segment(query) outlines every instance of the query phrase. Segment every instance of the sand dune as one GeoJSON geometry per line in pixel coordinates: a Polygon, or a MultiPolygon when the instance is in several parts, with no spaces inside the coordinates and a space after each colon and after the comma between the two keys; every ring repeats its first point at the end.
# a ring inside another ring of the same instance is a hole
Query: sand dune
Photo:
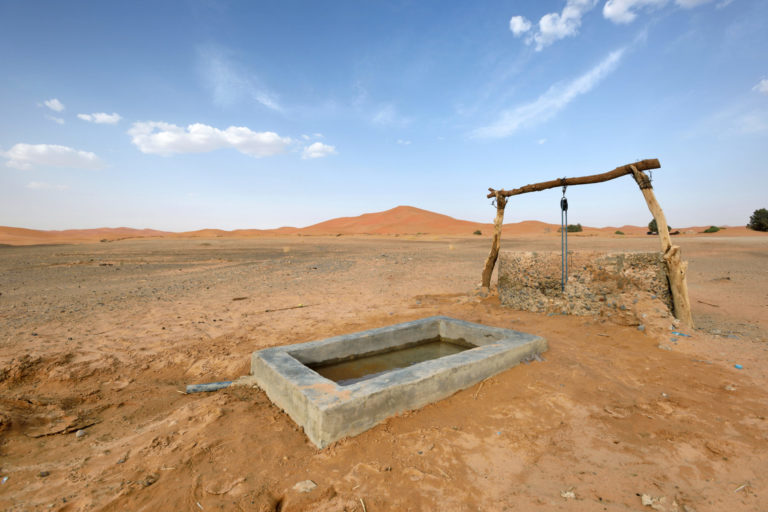
{"type": "MultiPolygon", "coordinates": [[[[419,234],[440,235],[470,235],[479,229],[485,236],[492,232],[492,223],[480,223],[457,219],[446,215],[409,206],[399,206],[386,211],[364,214],[354,217],[342,217],[301,228],[291,227],[282,227],[274,229],[239,229],[230,231],[218,229],[205,229],[183,232],[169,232],[150,229],[116,228],[78,229],[55,231],[38,230],[0,226],[0,244],[15,245],[67,244],[142,238],[248,238],[268,236],[308,235],[415,235],[419,234]]],[[[538,235],[557,234],[559,225],[530,220],[504,225],[505,235],[538,235]]],[[[585,226],[580,236],[609,236],[620,230],[626,235],[646,235],[647,227],[626,225],[619,227],[594,228],[585,226]]],[[[729,227],[719,233],[706,235],[744,236],[761,234],[742,227],[729,227]]],[[[702,233],[709,225],[678,229],[683,235],[702,233]]]]}

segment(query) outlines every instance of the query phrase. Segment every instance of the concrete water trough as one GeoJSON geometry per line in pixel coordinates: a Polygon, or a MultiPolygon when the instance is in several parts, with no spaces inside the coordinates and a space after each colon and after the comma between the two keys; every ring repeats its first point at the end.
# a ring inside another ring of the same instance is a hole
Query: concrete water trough
{"type": "Polygon", "coordinates": [[[437,316],[366,331],[306,343],[263,349],[252,354],[251,377],[276,405],[282,408],[304,431],[307,436],[317,447],[322,448],[343,437],[357,435],[389,417],[410,409],[415,409],[449,396],[480,381],[516,365],[522,360],[533,358],[547,349],[546,339],[534,335],[472,323],[441,316],[437,316]]]}

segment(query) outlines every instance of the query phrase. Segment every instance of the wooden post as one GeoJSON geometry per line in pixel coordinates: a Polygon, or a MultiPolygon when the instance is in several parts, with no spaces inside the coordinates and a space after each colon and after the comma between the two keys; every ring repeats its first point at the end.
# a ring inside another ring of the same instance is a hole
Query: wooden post
{"type": "Polygon", "coordinates": [[[686,279],[687,267],[687,262],[681,260],[680,247],[672,245],[666,218],[655,196],[649,178],[635,167],[631,166],[633,176],[639,187],[656,222],[661,244],[661,249],[667,270],[673,302],[675,317],[690,328],[694,328],[686,279]]]}
{"type": "Polygon", "coordinates": [[[507,198],[499,192],[488,189],[495,193],[496,209],[496,215],[494,221],[494,233],[492,239],[492,243],[490,252],[486,261],[482,276],[482,286],[487,292],[490,288],[491,278],[493,270],[497,260],[500,247],[500,243],[505,207],[507,202],[507,198]]]}

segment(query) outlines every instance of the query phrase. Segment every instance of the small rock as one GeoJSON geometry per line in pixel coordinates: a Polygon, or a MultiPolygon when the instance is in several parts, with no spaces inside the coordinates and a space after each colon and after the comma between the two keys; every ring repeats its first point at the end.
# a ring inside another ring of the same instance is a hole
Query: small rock
{"type": "Polygon", "coordinates": [[[658,346],[659,350],[660,349],[669,351],[672,350],[668,345],[660,344],[658,346]]]}
{"type": "Polygon", "coordinates": [[[572,487],[568,489],[560,492],[561,497],[565,498],[566,499],[575,499],[576,497],[575,493],[574,492],[572,487]]]}
{"type": "Polygon", "coordinates": [[[142,486],[146,487],[150,486],[155,483],[158,479],[157,475],[151,474],[144,478],[146,479],[141,481],[142,486]]]}
{"type": "Polygon", "coordinates": [[[75,436],[78,439],[80,439],[86,436],[86,432],[84,430],[80,429],[76,431],[75,436]]]}
{"type": "Polygon", "coordinates": [[[646,331],[645,330],[645,325],[641,324],[642,325],[638,325],[637,329],[642,332],[646,331]]]}
{"type": "Polygon", "coordinates": [[[302,493],[306,493],[310,492],[316,488],[317,484],[310,480],[305,480],[294,485],[293,488],[295,490],[302,493]]]}
{"type": "Polygon", "coordinates": [[[41,471],[38,476],[42,477],[46,477],[50,475],[49,471],[41,471]]]}
{"type": "Polygon", "coordinates": [[[736,387],[732,385],[728,384],[724,386],[724,389],[727,391],[731,391],[731,392],[736,390],[736,387]]]}

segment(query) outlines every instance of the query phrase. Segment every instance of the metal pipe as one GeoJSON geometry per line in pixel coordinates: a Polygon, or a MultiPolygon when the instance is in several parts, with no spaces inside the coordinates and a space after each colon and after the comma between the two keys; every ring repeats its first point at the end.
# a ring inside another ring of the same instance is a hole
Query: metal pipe
{"type": "Polygon", "coordinates": [[[186,393],[188,394],[200,392],[209,392],[219,390],[227,387],[231,385],[233,381],[222,381],[218,382],[199,384],[192,384],[186,386],[186,393]]]}

